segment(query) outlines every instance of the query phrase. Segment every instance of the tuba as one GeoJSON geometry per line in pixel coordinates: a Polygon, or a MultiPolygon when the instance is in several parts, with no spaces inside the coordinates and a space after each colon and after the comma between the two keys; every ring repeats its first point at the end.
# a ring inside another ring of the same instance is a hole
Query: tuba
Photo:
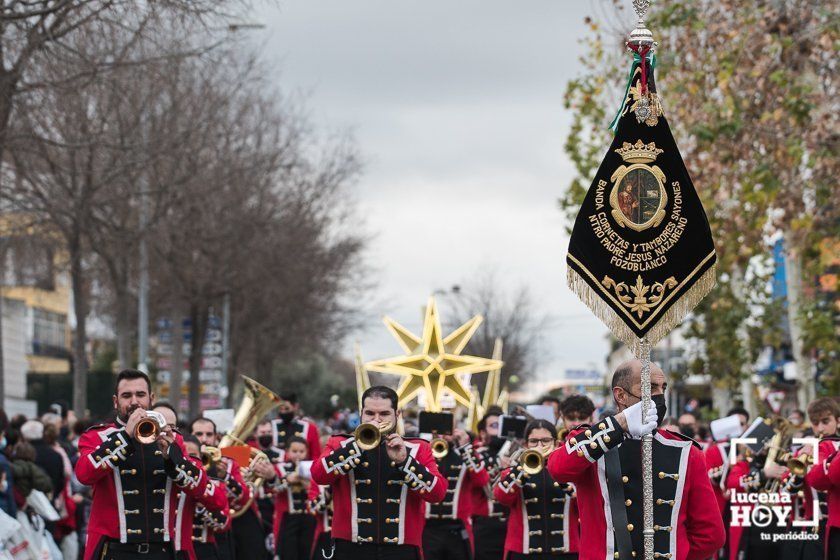
{"type": "MultiPolygon", "coordinates": [[[[284,402],[279,396],[253,379],[243,375],[242,377],[245,387],[243,399],[235,415],[232,428],[224,435],[219,445],[220,449],[233,446],[245,446],[245,440],[254,430],[260,421],[271,410],[284,402]]],[[[255,497],[256,492],[265,481],[254,473],[253,469],[259,462],[269,462],[268,457],[260,450],[250,447],[250,459],[247,467],[241,467],[242,474],[245,481],[251,489],[251,498],[244,504],[231,510],[231,517],[236,518],[245,513],[250,507],[255,497]]]]}

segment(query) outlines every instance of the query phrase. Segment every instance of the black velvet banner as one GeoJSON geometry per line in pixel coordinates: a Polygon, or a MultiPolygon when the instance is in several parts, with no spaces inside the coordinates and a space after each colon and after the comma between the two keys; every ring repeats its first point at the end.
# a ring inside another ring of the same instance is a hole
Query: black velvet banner
{"type": "Polygon", "coordinates": [[[669,332],[714,287],[716,255],[707,218],[658,102],[650,63],[645,70],[648,91],[642,93],[642,69],[635,62],[633,76],[623,104],[614,139],[597,172],[576,219],[567,256],[569,286],[615,334],[638,354],[642,337],[652,345],[669,332]]]}

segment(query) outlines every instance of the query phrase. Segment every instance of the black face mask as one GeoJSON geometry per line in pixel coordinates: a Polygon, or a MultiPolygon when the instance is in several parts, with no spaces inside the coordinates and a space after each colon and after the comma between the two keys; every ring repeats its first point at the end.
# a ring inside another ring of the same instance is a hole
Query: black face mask
{"type": "Polygon", "coordinates": [[[689,425],[680,424],[679,429],[682,434],[690,438],[694,439],[695,435],[696,435],[693,426],[689,425]]]}
{"type": "Polygon", "coordinates": [[[271,446],[273,442],[273,435],[260,435],[257,439],[259,445],[263,448],[267,448],[271,446]]]}
{"type": "MultiPolygon", "coordinates": [[[[657,425],[661,427],[667,415],[667,405],[664,394],[659,394],[657,395],[652,395],[651,398],[652,403],[655,405],[657,413],[657,425]]],[[[628,391],[626,392],[630,395],[641,400],[641,396],[634,395],[628,391]]]]}
{"type": "Polygon", "coordinates": [[[294,412],[283,412],[278,415],[282,422],[287,424],[292,422],[294,418],[294,412]]]}
{"type": "Polygon", "coordinates": [[[651,397],[652,402],[655,404],[657,413],[657,425],[662,426],[667,414],[667,405],[664,394],[658,394],[651,397]]]}

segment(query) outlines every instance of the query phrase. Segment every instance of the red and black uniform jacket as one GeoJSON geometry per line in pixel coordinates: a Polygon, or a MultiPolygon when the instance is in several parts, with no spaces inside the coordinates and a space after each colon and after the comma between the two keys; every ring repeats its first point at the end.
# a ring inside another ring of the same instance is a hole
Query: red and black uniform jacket
{"type": "Polygon", "coordinates": [[[828,516],[827,523],[828,531],[825,537],[826,545],[829,541],[829,534],[833,531],[840,531],[840,461],[837,456],[840,449],[840,439],[836,436],[830,436],[822,439],[819,446],[817,460],[805,476],[805,482],[812,488],[826,493],[828,516]]]}
{"type": "Polygon", "coordinates": [[[181,436],[175,433],[175,440],[164,454],[155,443],[144,446],[128,435],[121,422],[91,427],[79,439],[80,456],[74,469],[79,482],[92,487],[93,497],[88,525],[87,543],[85,549],[85,560],[95,558],[106,538],[125,543],[160,543],[174,541],[174,517],[177,509],[177,492],[179,488],[195,499],[203,497],[209,480],[203,469],[187,457],[181,436]]]}
{"type": "Polygon", "coordinates": [[[317,484],[331,486],[334,510],[332,529],[332,537],[359,543],[405,544],[421,547],[425,518],[425,504],[441,502],[446,495],[447,481],[439,472],[428,442],[420,439],[408,438],[404,439],[408,455],[403,463],[397,464],[388,457],[384,441],[375,449],[361,451],[351,435],[340,435],[331,437],[321,457],[313,463],[311,470],[312,481],[317,484]]]}
{"type": "MultiPolygon", "coordinates": [[[[482,486],[473,485],[472,490],[472,517],[491,517],[500,519],[503,522],[507,521],[509,513],[509,508],[498,502],[493,495],[493,487],[499,479],[501,474],[501,468],[498,462],[498,456],[487,446],[477,447],[476,452],[483,463],[487,472],[489,479],[489,484],[482,486]]],[[[474,445],[478,445],[477,441],[474,445]]]]}
{"type": "MultiPolygon", "coordinates": [[[[197,528],[202,526],[206,517],[214,516],[223,520],[227,518],[228,511],[226,494],[224,489],[218,481],[210,479],[206,485],[204,493],[197,498],[183,491],[178,491],[176,513],[173,520],[172,532],[178,537],[175,541],[175,551],[185,551],[191,560],[196,559],[193,541],[207,542],[200,530],[196,536],[197,528]]],[[[189,459],[200,467],[201,463],[196,459],[189,459]]]]}
{"type": "Polygon", "coordinates": [[[309,514],[315,516],[316,522],[316,526],[312,546],[314,550],[321,535],[326,533],[329,534],[332,529],[333,508],[332,503],[332,492],[330,487],[328,486],[311,483],[308,492],[306,509],[309,514]]]}
{"type": "Polygon", "coordinates": [[[306,440],[308,449],[308,457],[313,459],[321,456],[322,452],[320,438],[316,424],[310,420],[302,418],[295,418],[288,424],[279,418],[273,420],[272,425],[273,445],[280,449],[285,449],[285,442],[286,438],[294,435],[302,438],[306,440]]]}
{"type": "MultiPolygon", "coordinates": [[[[555,480],[574,483],[580,512],[581,540],[580,560],[626,559],[643,557],[643,524],[641,439],[627,438],[614,417],[609,416],[592,426],[581,426],[573,430],[566,441],[551,454],[548,460],[548,472],[555,480]]],[[[676,560],[705,560],[724,544],[725,534],[716,499],[709,480],[702,451],[692,440],[667,430],[657,430],[653,437],[654,552],[665,558],[676,560]]]]}
{"type": "MultiPolygon", "coordinates": [[[[228,504],[228,510],[232,516],[233,511],[241,509],[251,498],[251,488],[245,481],[242,475],[241,468],[235,460],[229,457],[222,456],[221,460],[211,468],[209,473],[212,478],[217,479],[225,491],[228,504]]],[[[228,521],[222,529],[212,531],[207,534],[208,542],[215,542],[214,534],[222,532],[230,531],[232,519],[228,521]]],[[[256,508],[256,504],[252,503],[251,508],[256,508]]]]}
{"type": "Polygon", "coordinates": [[[471,442],[459,447],[450,443],[448,453],[444,457],[437,459],[438,469],[447,481],[447,486],[444,500],[438,503],[426,503],[426,518],[432,520],[460,520],[466,529],[471,543],[473,538],[472,531],[471,518],[473,511],[473,500],[475,489],[482,489],[490,483],[489,475],[482,460],[475,452],[471,442]]]}
{"type": "Polygon", "coordinates": [[[500,480],[494,487],[494,498],[510,509],[505,546],[505,556],[510,552],[525,554],[562,554],[579,552],[579,530],[578,513],[573,498],[575,491],[574,485],[553,480],[545,468],[538,474],[529,476],[518,466],[502,471],[500,480]]]}
{"type": "Polygon", "coordinates": [[[279,533],[286,515],[291,514],[303,514],[307,513],[306,509],[309,489],[308,487],[309,481],[301,480],[299,484],[293,485],[288,482],[287,477],[297,470],[297,464],[289,462],[283,463],[274,463],[276,477],[264,486],[274,496],[273,531],[276,544],[281,537],[279,533]]]}

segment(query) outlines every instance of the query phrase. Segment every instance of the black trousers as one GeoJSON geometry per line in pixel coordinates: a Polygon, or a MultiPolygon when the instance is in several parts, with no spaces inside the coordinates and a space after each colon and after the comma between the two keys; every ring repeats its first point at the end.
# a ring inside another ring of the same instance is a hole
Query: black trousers
{"type": "Polygon", "coordinates": [[[826,560],[840,560],[840,528],[836,527],[830,527],[828,530],[828,550],[826,556],[826,560]]]}
{"type": "Polygon", "coordinates": [[[503,560],[504,548],[506,536],[506,522],[500,518],[483,516],[484,517],[473,517],[473,523],[474,545],[475,551],[474,556],[475,560],[503,560]]]}
{"type": "Polygon", "coordinates": [[[232,532],[235,543],[235,558],[239,560],[267,560],[268,554],[265,545],[265,535],[260,521],[255,512],[249,508],[246,512],[232,522],[232,532]]]}
{"type": "Polygon", "coordinates": [[[176,558],[172,544],[168,543],[128,544],[123,544],[116,541],[105,541],[102,546],[102,552],[96,557],[100,560],[173,560],[176,558]]]}
{"type": "Polygon", "coordinates": [[[216,545],[212,543],[194,542],[194,548],[196,556],[199,560],[220,560],[220,558],[216,545]]]}
{"type": "Polygon", "coordinates": [[[312,560],[323,560],[332,558],[332,539],[330,531],[326,531],[319,534],[312,552],[312,560]]]}
{"type": "MultiPolygon", "coordinates": [[[[380,544],[365,543],[359,544],[344,540],[336,540],[334,554],[332,560],[421,560],[420,552],[418,547],[410,545],[380,544]]],[[[433,560],[429,556],[425,560],[433,560]]]]}
{"type": "MultiPolygon", "coordinates": [[[[316,522],[313,516],[305,514],[290,514],[286,513],[283,517],[279,530],[279,536],[274,540],[279,560],[309,560],[311,553],[316,522]]],[[[241,557],[237,560],[248,560],[248,557],[241,557]]]]}
{"type": "Polygon", "coordinates": [[[226,531],[215,534],[217,553],[220,560],[235,560],[236,558],[235,542],[232,534],[232,530],[228,530],[226,531]]]}
{"type": "Polygon", "coordinates": [[[423,533],[423,554],[426,559],[445,560],[471,560],[471,553],[468,535],[463,523],[459,520],[427,520],[423,533]]]}

